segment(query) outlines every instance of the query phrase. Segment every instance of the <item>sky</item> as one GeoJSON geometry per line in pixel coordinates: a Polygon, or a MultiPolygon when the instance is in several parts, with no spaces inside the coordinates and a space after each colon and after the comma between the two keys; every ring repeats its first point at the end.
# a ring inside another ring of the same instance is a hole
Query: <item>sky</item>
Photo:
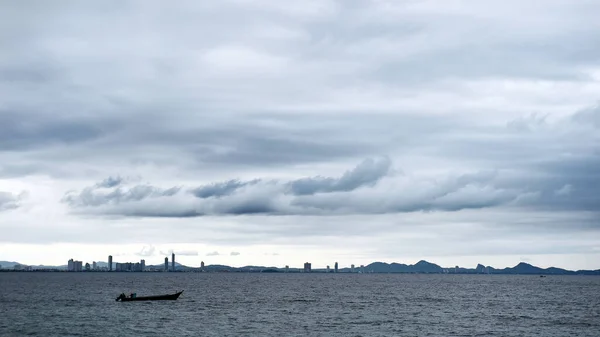
{"type": "Polygon", "coordinates": [[[333,1],[226,0],[222,1],[112,1],[0,2],[0,260],[63,266],[70,257],[84,262],[105,261],[110,253],[116,262],[146,260],[146,264],[159,264],[172,251],[183,265],[217,264],[299,267],[308,260],[316,269],[339,262],[341,268],[375,261],[413,263],[423,259],[445,266],[474,267],[478,263],[503,269],[521,262],[574,269],[600,269],[600,19],[600,2],[594,0],[498,1],[361,0],[333,1]]]}

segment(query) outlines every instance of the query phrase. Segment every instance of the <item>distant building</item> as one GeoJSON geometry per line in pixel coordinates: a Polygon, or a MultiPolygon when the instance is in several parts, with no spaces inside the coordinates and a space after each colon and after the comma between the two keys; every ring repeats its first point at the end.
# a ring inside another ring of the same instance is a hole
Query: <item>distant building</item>
{"type": "Polygon", "coordinates": [[[289,272],[289,265],[286,265],[285,267],[285,271],[286,273],[289,272]]]}
{"type": "Polygon", "coordinates": [[[145,260],[141,260],[140,262],[132,263],[133,262],[120,263],[116,263],[115,270],[115,271],[120,272],[141,272],[145,270],[145,260]]]}
{"type": "Polygon", "coordinates": [[[334,272],[337,273],[338,273],[338,262],[335,262],[334,267],[334,272]]]}
{"type": "Polygon", "coordinates": [[[109,255],[108,258],[108,267],[109,271],[113,271],[113,262],[112,255],[109,255]]]}
{"type": "Polygon", "coordinates": [[[91,267],[89,263],[86,263],[85,265],[85,269],[86,271],[90,271],[91,267]]]}
{"type": "Polygon", "coordinates": [[[360,272],[363,273],[364,273],[364,265],[360,265],[360,272]]]}
{"type": "Polygon", "coordinates": [[[307,262],[304,265],[304,272],[307,273],[311,272],[311,263],[307,262]]]}
{"type": "Polygon", "coordinates": [[[96,270],[98,269],[97,264],[97,262],[93,261],[92,266],[92,270],[96,270]]]}
{"type": "Polygon", "coordinates": [[[351,272],[354,273],[355,271],[355,265],[353,264],[351,264],[351,272]]]}
{"type": "Polygon", "coordinates": [[[171,261],[172,267],[171,269],[174,273],[175,269],[175,255],[173,251],[172,255],[172,259],[171,261]]]}
{"type": "Polygon", "coordinates": [[[329,273],[330,271],[330,267],[328,264],[326,267],[326,272],[329,273]]]}
{"type": "Polygon", "coordinates": [[[168,271],[168,257],[165,257],[164,264],[165,264],[164,267],[164,271],[168,271]]]}
{"type": "Polygon", "coordinates": [[[200,266],[202,270],[204,269],[205,265],[204,261],[201,261],[201,265],[200,266]]]}
{"type": "Polygon", "coordinates": [[[82,263],[81,261],[75,261],[72,259],[71,258],[68,262],[67,269],[70,272],[80,272],[83,270],[82,263]]]}

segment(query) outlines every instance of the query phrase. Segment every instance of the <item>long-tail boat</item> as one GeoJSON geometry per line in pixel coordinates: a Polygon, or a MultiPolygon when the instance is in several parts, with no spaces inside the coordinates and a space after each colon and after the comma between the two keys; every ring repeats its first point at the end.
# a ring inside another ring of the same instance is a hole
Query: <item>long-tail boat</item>
{"type": "Polygon", "coordinates": [[[132,294],[129,296],[127,296],[123,293],[116,298],[116,301],[126,302],[131,301],[144,301],[167,300],[177,300],[179,296],[184,292],[182,291],[181,291],[174,294],[163,295],[147,296],[137,296],[136,294],[132,294]]]}

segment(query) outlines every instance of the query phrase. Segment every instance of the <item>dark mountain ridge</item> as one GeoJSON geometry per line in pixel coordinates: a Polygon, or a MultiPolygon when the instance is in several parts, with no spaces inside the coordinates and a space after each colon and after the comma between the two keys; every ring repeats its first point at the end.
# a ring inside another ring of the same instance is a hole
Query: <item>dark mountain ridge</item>
{"type": "MultiPolygon", "coordinates": [[[[600,270],[581,270],[573,271],[554,267],[542,268],[523,262],[520,263],[513,267],[498,269],[480,264],[473,268],[455,267],[445,268],[433,263],[422,260],[413,265],[397,263],[374,262],[363,267],[349,268],[340,268],[339,273],[408,273],[431,274],[501,274],[538,275],[600,275],[600,270]]],[[[253,266],[233,267],[225,265],[207,265],[203,268],[186,266],[176,262],[175,267],[176,271],[232,272],[285,272],[286,268],[258,266],[253,266]]],[[[7,270],[14,268],[17,262],[0,261],[0,268],[7,270]]],[[[39,269],[44,269],[65,270],[66,266],[31,266],[34,270],[39,269]]],[[[164,270],[164,264],[145,266],[149,270],[164,270]]],[[[289,268],[287,272],[303,272],[302,268],[289,268]]],[[[312,272],[324,273],[327,269],[313,269],[312,272]]],[[[100,266],[107,266],[107,262],[96,262],[100,266]]]]}

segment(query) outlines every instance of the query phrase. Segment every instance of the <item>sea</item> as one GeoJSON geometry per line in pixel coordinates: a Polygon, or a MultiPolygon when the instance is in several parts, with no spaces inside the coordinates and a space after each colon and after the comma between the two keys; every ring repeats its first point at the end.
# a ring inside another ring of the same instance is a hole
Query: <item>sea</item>
{"type": "Polygon", "coordinates": [[[0,336],[301,336],[600,336],[600,276],[558,276],[405,274],[283,273],[31,273],[0,273],[0,336]],[[185,291],[177,301],[134,302],[115,302],[118,294],[135,292],[138,296],[174,293],[180,290],[185,291]]]}

